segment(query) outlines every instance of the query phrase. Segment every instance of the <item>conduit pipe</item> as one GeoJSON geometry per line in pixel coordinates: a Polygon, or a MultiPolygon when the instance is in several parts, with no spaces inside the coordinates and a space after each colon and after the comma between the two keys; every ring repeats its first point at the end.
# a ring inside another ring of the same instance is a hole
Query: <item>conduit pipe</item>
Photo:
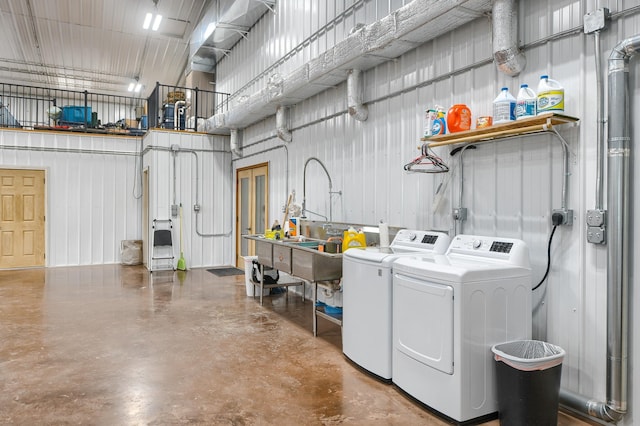
{"type": "MultiPolygon", "coordinates": [[[[205,237],[227,237],[232,235],[233,230],[221,233],[204,233],[200,231],[199,226],[198,217],[200,213],[201,207],[199,199],[199,158],[196,150],[192,149],[183,148],[176,145],[169,148],[160,146],[149,145],[142,151],[141,156],[144,156],[147,152],[155,150],[156,151],[163,151],[171,153],[173,156],[183,152],[192,154],[195,158],[196,163],[195,176],[196,174],[195,191],[195,201],[194,210],[196,215],[195,222],[195,229],[198,236],[205,237]]],[[[227,151],[221,151],[213,150],[212,152],[216,152],[227,153],[227,151]]]]}
{"type": "Polygon", "coordinates": [[[515,0],[494,0],[492,11],[493,41],[493,57],[498,70],[511,77],[517,76],[526,66],[526,58],[518,46],[517,32],[518,24],[518,20],[516,4],[515,0]]]}
{"type": "Polygon", "coordinates": [[[364,91],[361,76],[361,70],[357,69],[353,69],[348,71],[347,86],[347,105],[349,114],[355,119],[359,121],[366,121],[368,117],[368,107],[363,103],[364,95],[364,91]]]}
{"type": "Polygon", "coordinates": [[[630,175],[629,166],[631,154],[631,141],[629,127],[629,114],[630,96],[628,87],[629,73],[629,61],[640,48],[640,34],[621,41],[614,49],[609,56],[608,87],[608,132],[607,195],[608,228],[607,285],[607,379],[606,402],[601,402],[563,390],[560,394],[561,402],[572,409],[609,422],[618,422],[627,413],[628,395],[628,333],[629,311],[629,251],[630,175]]]}
{"type": "Polygon", "coordinates": [[[230,149],[232,153],[240,157],[242,157],[242,151],[240,147],[239,148],[238,140],[239,136],[238,133],[238,129],[230,129],[230,149]]]}
{"type": "Polygon", "coordinates": [[[289,108],[283,106],[279,106],[276,111],[276,129],[278,138],[286,142],[291,142],[292,138],[292,134],[289,130],[287,125],[289,108]]]}

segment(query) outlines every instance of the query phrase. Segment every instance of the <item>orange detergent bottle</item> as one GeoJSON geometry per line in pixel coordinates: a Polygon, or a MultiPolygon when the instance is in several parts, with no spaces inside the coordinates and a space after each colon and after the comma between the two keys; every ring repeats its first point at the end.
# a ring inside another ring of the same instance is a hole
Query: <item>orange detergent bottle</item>
{"type": "Polygon", "coordinates": [[[447,127],[450,133],[454,133],[471,129],[471,125],[472,119],[470,109],[466,105],[462,104],[455,104],[448,110],[447,117],[447,127]]]}

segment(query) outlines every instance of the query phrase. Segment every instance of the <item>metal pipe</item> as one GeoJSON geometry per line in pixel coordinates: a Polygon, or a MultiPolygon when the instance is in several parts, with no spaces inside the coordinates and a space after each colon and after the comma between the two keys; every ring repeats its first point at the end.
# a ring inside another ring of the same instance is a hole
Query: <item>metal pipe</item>
{"type": "MultiPolygon", "coordinates": [[[[310,161],[314,160],[322,167],[328,178],[329,182],[329,207],[330,211],[329,216],[329,221],[332,221],[332,208],[331,203],[332,185],[332,181],[328,171],[324,164],[316,157],[309,157],[305,162],[303,172],[303,193],[302,212],[301,214],[303,218],[305,217],[306,207],[306,173],[307,167],[310,161]]],[[[309,210],[309,212],[317,214],[315,213],[309,210]]]]}
{"type": "Polygon", "coordinates": [[[607,379],[606,402],[598,402],[586,397],[563,390],[560,394],[560,401],[565,405],[588,415],[612,422],[617,422],[626,414],[628,407],[628,345],[629,299],[629,251],[630,175],[629,166],[631,154],[631,141],[629,127],[629,61],[640,47],[640,34],[620,42],[612,51],[609,58],[608,79],[609,94],[608,130],[607,199],[608,222],[607,289],[607,379]]]}
{"type": "Polygon", "coordinates": [[[569,146],[565,139],[562,137],[555,127],[551,129],[552,133],[556,135],[561,142],[562,147],[563,151],[563,169],[562,174],[563,174],[561,202],[561,210],[568,210],[568,186],[570,173],[569,172],[570,155],[569,150],[569,146]]]}
{"type": "Polygon", "coordinates": [[[292,138],[292,134],[287,125],[289,108],[284,106],[278,106],[276,113],[276,129],[278,138],[286,142],[291,142],[292,138]]]}
{"type": "Polygon", "coordinates": [[[594,36],[595,64],[596,82],[596,93],[597,97],[596,104],[597,126],[596,140],[597,146],[596,188],[596,195],[595,193],[596,203],[595,208],[602,211],[604,207],[603,194],[604,181],[602,178],[604,167],[604,100],[602,74],[601,57],[601,46],[600,31],[595,31],[594,36]]]}
{"type": "Polygon", "coordinates": [[[526,58],[518,46],[517,30],[518,20],[515,0],[494,0],[492,11],[493,41],[493,55],[496,66],[500,71],[507,75],[512,77],[516,76],[523,70],[526,65],[526,58]]]}
{"type": "MultiPolygon", "coordinates": [[[[153,150],[170,152],[177,154],[181,152],[189,153],[194,155],[196,161],[195,176],[196,174],[195,191],[195,202],[194,209],[196,217],[195,220],[195,229],[198,236],[205,237],[224,237],[232,235],[233,229],[227,232],[219,233],[202,233],[199,228],[198,216],[200,213],[199,188],[199,159],[197,154],[197,150],[184,148],[180,148],[177,152],[172,146],[171,148],[159,146],[148,145],[141,154],[141,156],[145,155],[148,152],[153,150]]],[[[227,153],[227,151],[220,151],[212,150],[213,153],[220,152],[227,153]]]]}
{"type": "Polygon", "coordinates": [[[239,139],[238,129],[230,129],[230,148],[231,152],[240,157],[242,157],[242,150],[243,149],[238,146],[238,137],[239,139]]]}
{"type": "Polygon", "coordinates": [[[364,91],[361,77],[362,71],[358,69],[352,69],[348,71],[347,86],[347,102],[349,114],[355,119],[359,121],[366,121],[368,117],[368,107],[364,103],[364,91]]]}

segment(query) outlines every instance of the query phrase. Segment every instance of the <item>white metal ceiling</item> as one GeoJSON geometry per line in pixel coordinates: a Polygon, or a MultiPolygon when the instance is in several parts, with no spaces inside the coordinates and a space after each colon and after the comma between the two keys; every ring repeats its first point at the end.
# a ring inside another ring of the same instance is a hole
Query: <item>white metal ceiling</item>
{"type": "Polygon", "coordinates": [[[141,95],[147,96],[156,83],[179,84],[189,59],[189,45],[192,32],[214,0],[159,0],[156,7],[153,0],[0,0],[0,83],[20,84],[72,90],[87,90],[95,92],[128,95],[127,86],[137,76],[143,87],[141,95]],[[158,32],[143,30],[142,25],[146,13],[157,11],[164,17],[158,32]]]}

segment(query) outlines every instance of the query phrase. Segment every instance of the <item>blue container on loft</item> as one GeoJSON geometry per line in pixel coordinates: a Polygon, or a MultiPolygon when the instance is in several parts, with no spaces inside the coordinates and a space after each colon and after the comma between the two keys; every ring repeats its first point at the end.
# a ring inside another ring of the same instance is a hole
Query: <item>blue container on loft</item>
{"type": "Polygon", "coordinates": [[[91,123],[92,119],[92,107],[74,106],[62,106],[62,114],[60,120],[61,123],[70,124],[80,124],[91,123]]]}
{"type": "Polygon", "coordinates": [[[183,107],[178,109],[178,123],[175,123],[174,116],[175,109],[175,105],[171,104],[164,104],[162,108],[163,112],[162,119],[162,128],[168,129],[185,130],[185,115],[183,107]]]}

